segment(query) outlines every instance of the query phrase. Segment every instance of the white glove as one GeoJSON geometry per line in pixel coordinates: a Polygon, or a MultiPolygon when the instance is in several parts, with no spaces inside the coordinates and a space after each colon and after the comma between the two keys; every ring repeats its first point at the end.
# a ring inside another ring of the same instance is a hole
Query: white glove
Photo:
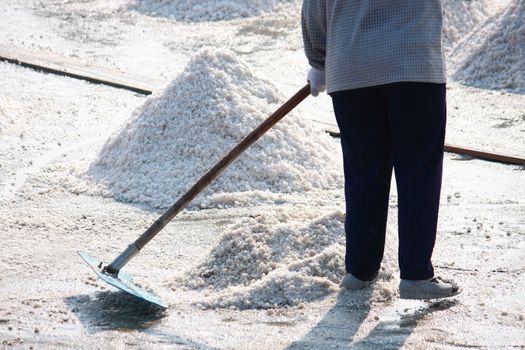
{"type": "Polygon", "coordinates": [[[326,89],[326,87],[325,72],[317,69],[315,68],[311,68],[307,76],[307,81],[309,82],[310,86],[311,95],[315,97],[319,95],[320,92],[324,92],[326,89]]]}

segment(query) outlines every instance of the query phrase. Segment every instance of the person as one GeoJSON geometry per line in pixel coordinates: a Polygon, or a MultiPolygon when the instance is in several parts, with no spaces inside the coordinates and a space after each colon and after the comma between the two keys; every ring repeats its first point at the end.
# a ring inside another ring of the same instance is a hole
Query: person
{"type": "Polygon", "coordinates": [[[340,131],[344,165],[346,216],[345,222],[346,242],[345,266],[347,274],[340,283],[343,288],[360,289],[369,286],[377,277],[383,255],[392,171],[394,171],[398,195],[398,227],[399,243],[398,256],[401,280],[399,287],[400,297],[406,299],[427,299],[448,297],[458,294],[461,290],[452,282],[435,277],[431,259],[436,237],[442,174],[446,117],[446,82],[442,43],[442,9],[440,0],[418,0],[404,1],[382,0],[303,0],[301,20],[305,52],[311,68],[307,75],[312,95],[316,96],[326,89],[332,100],[334,112],[340,131]]]}

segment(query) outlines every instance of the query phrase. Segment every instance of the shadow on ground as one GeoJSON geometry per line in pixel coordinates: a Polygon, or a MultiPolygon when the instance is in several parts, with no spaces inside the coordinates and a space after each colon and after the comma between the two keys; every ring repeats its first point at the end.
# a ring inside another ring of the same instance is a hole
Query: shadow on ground
{"type": "Polygon", "coordinates": [[[87,331],[91,333],[113,330],[121,331],[125,332],[134,330],[147,334],[156,338],[159,344],[177,347],[180,346],[200,350],[215,350],[216,348],[195,341],[161,329],[161,319],[169,315],[166,310],[155,305],[140,300],[124,292],[113,292],[105,291],[92,295],[82,295],[69,297],[64,300],[71,310],[78,318],[87,331]]]}
{"type": "Polygon", "coordinates": [[[415,310],[401,312],[398,317],[394,317],[382,320],[363,338],[348,345],[347,348],[364,349],[402,349],[409,336],[413,333],[420,321],[427,317],[430,313],[446,310],[458,304],[458,300],[439,300],[441,301],[430,302],[424,306],[415,310]]]}
{"type": "MultiPolygon", "coordinates": [[[[430,302],[419,308],[400,312],[392,312],[395,316],[381,317],[376,325],[365,337],[354,340],[356,334],[367,318],[371,309],[370,292],[362,291],[341,291],[335,305],[313,329],[301,339],[291,344],[287,349],[401,349],[408,338],[414,331],[420,321],[433,312],[449,309],[457,304],[458,300],[445,300],[430,302]],[[356,303],[356,299],[362,300],[356,303]]],[[[396,309],[396,305],[383,304],[385,309],[396,309]]],[[[375,322],[371,319],[366,322],[375,322]]]]}
{"type": "Polygon", "coordinates": [[[69,297],[64,300],[71,310],[79,319],[85,328],[90,332],[94,333],[99,331],[120,329],[121,330],[143,330],[151,327],[157,324],[159,320],[166,316],[165,310],[157,306],[140,300],[123,292],[113,292],[106,291],[91,295],[82,295],[69,297]]]}
{"type": "Polygon", "coordinates": [[[368,315],[370,310],[371,287],[367,289],[356,291],[341,290],[336,300],[336,304],[328,311],[322,320],[301,339],[291,344],[287,349],[339,349],[344,348],[353,341],[352,339],[368,315]]]}

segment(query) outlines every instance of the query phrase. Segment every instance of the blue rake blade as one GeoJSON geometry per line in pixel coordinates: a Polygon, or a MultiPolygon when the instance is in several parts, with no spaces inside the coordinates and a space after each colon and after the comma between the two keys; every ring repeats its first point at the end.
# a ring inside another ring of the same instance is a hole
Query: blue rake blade
{"type": "Polygon", "coordinates": [[[118,275],[112,275],[102,272],[102,263],[96,260],[88,254],[79,251],[78,253],[81,257],[92,269],[97,275],[100,278],[109,284],[121,290],[142,300],[156,305],[162,308],[168,309],[168,305],[163,302],[158,298],[150,293],[141,289],[132,283],[132,275],[124,272],[119,272],[118,275]]]}

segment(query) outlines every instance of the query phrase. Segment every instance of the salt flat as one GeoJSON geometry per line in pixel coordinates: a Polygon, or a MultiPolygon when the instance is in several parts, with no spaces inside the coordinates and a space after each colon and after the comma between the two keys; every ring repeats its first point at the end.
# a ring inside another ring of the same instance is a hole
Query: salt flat
{"type": "MultiPolygon", "coordinates": [[[[399,300],[397,293],[395,187],[391,196],[388,241],[381,278],[374,288],[357,292],[340,291],[335,279],[342,274],[340,253],[343,194],[338,184],[306,191],[283,191],[283,187],[267,191],[246,191],[231,185],[225,193],[217,188],[202,199],[203,206],[195,206],[177,216],[125,269],[136,276],[136,281],[171,304],[165,313],[117,292],[99,280],[75,253],[80,249],[110,261],[160,215],[165,204],[156,207],[131,197],[125,202],[107,193],[79,191],[70,185],[79,179],[78,164],[97,160],[97,152],[143,108],[148,98],[130,92],[41,73],[0,62],[0,229],[3,237],[0,253],[0,348],[138,348],[319,349],[345,348],[366,349],[391,348],[421,349],[486,348],[511,349],[525,348],[525,174],[522,167],[487,162],[450,154],[446,156],[438,240],[434,256],[437,273],[458,281],[465,291],[455,299],[431,303],[399,300]]],[[[169,83],[177,79],[202,46],[231,50],[254,73],[253,82],[271,81],[278,97],[285,98],[303,86],[307,67],[302,50],[297,12],[290,6],[272,8],[272,2],[230,20],[189,22],[143,10],[153,8],[154,2],[143,1],[140,12],[128,1],[7,1],[0,17],[1,44],[56,54],[120,71],[149,76],[169,83]]],[[[449,83],[449,116],[447,142],[521,156],[525,155],[525,100],[522,89],[506,90],[463,85],[452,79],[449,83]]],[[[295,113],[315,122],[321,135],[326,124],[334,124],[329,97],[307,99],[295,113]]],[[[480,1],[474,5],[479,20],[498,12],[493,3],[480,1]]],[[[457,38],[463,28],[448,28],[449,38],[457,38]]],[[[256,167],[257,159],[250,159],[248,163],[256,167]]],[[[83,186],[100,185],[89,181],[83,186]]]]}

